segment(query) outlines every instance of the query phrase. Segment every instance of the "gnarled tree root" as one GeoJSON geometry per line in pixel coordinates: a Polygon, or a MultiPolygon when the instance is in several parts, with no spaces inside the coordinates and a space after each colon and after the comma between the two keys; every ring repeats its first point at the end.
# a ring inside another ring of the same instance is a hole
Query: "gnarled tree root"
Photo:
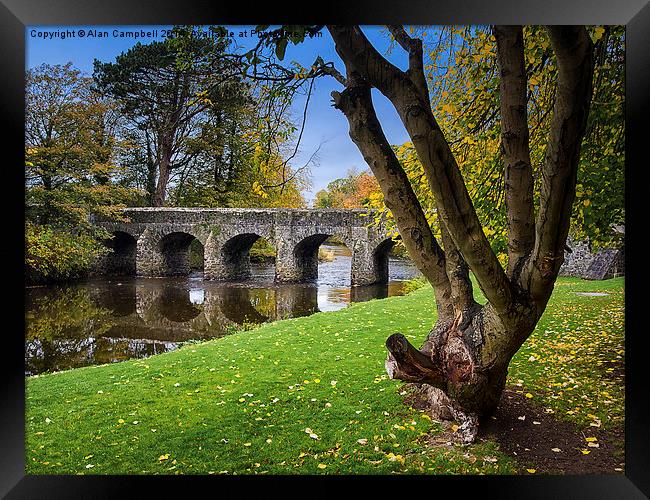
{"type": "Polygon", "coordinates": [[[436,420],[455,420],[459,425],[456,433],[462,443],[467,444],[474,442],[478,432],[479,424],[479,416],[475,413],[465,411],[452,401],[444,392],[445,376],[440,366],[433,362],[431,358],[417,349],[407,341],[404,335],[397,333],[390,336],[386,341],[386,345],[389,352],[385,365],[387,372],[391,378],[419,384],[423,384],[418,389],[423,397],[427,400],[431,417],[436,420]]]}
{"type": "Polygon", "coordinates": [[[441,368],[432,362],[431,358],[421,352],[409,343],[405,336],[396,332],[387,339],[386,344],[389,354],[384,367],[391,378],[402,380],[409,382],[426,383],[436,387],[441,387],[444,382],[444,377],[441,368]]]}

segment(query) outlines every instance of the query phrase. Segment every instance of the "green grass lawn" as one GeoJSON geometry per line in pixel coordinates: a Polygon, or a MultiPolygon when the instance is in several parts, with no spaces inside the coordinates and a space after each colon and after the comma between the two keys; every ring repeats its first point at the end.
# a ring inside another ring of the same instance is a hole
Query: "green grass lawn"
{"type": "MultiPolygon", "coordinates": [[[[264,474],[517,473],[516,461],[499,451],[496,443],[488,441],[464,447],[430,447],[425,437],[442,429],[425,414],[403,404],[402,383],[388,379],[383,366],[386,355],[384,340],[395,331],[403,332],[412,343],[419,346],[436,318],[432,290],[427,286],[406,296],[355,304],[343,310],[278,322],[149,358],[32,377],[27,379],[26,408],[27,474],[264,474]]],[[[560,278],[542,321],[512,362],[508,382],[558,417],[605,428],[622,425],[624,409],[622,371],[624,364],[624,279],[595,282],[560,278]],[[579,296],[575,292],[607,292],[608,296],[579,296]]]]}

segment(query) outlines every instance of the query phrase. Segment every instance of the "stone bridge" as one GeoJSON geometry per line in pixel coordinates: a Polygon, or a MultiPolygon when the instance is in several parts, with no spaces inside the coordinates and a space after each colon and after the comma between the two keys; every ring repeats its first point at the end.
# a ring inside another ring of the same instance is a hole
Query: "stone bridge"
{"type": "Polygon", "coordinates": [[[189,246],[196,238],[204,248],[204,279],[235,281],[246,279],[251,273],[249,251],[258,238],[264,238],[275,247],[277,254],[275,262],[275,281],[280,282],[306,282],[315,280],[318,275],[318,247],[331,235],[344,242],[352,253],[351,284],[357,286],[388,282],[388,254],[394,243],[382,226],[371,225],[370,213],[365,210],[315,209],[250,209],[228,208],[153,208],[131,208],[124,211],[130,222],[113,222],[95,217],[92,221],[115,235],[108,245],[114,250],[98,264],[98,271],[109,274],[127,274],[152,277],[189,274],[189,246]]]}

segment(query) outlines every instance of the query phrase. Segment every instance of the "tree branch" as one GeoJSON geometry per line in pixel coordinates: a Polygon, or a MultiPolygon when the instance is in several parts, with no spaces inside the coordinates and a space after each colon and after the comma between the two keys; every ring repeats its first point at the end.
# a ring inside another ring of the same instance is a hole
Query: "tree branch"
{"type": "Polygon", "coordinates": [[[396,333],[387,338],[386,345],[389,355],[385,363],[387,372],[392,379],[397,379],[409,382],[426,383],[438,388],[443,389],[446,385],[444,373],[442,371],[441,366],[433,363],[430,357],[424,354],[411,345],[407,339],[402,334],[396,333]]]}
{"type": "Polygon", "coordinates": [[[410,37],[406,32],[403,26],[397,25],[389,25],[387,28],[401,47],[409,53],[409,69],[407,73],[422,95],[428,97],[428,88],[424,72],[422,39],[410,37]]]}
{"type": "Polygon", "coordinates": [[[501,147],[505,165],[505,183],[508,229],[508,275],[517,279],[516,275],[520,273],[524,262],[528,257],[534,245],[535,237],[534,225],[533,180],[529,144],[529,134],[527,116],[527,83],[524,59],[523,31],[521,26],[494,26],[494,33],[497,44],[497,56],[500,72],[500,101],[502,142],[501,147]]]}
{"type": "Polygon", "coordinates": [[[469,276],[469,268],[462,255],[458,250],[446,227],[441,222],[440,226],[442,238],[446,259],[446,270],[450,282],[453,302],[456,309],[455,314],[472,309],[478,305],[475,301],[473,295],[473,288],[471,280],[469,276]]]}
{"type": "Polygon", "coordinates": [[[593,44],[584,26],[552,26],[547,28],[558,65],[557,91],[542,174],[540,194],[540,207],[536,222],[536,240],[532,255],[522,279],[522,284],[530,291],[539,311],[543,311],[564,258],[564,248],[570,225],[570,219],[574,198],[581,143],[584,136],[592,92],[593,66],[593,44]]]}
{"type": "Polygon", "coordinates": [[[342,111],[348,120],[350,137],[357,146],[377,179],[384,195],[385,204],[392,212],[406,248],[419,269],[434,287],[439,318],[454,314],[450,300],[451,290],[445,267],[445,255],[435,238],[406,174],[402,168],[384,134],[372,104],[370,86],[354,72],[348,72],[347,87],[342,93],[333,92],[334,107],[342,111]]]}
{"type": "Polygon", "coordinates": [[[391,64],[377,52],[358,27],[327,26],[336,44],[336,49],[344,61],[391,100],[413,142],[439,207],[439,216],[447,228],[457,247],[474,273],[485,296],[500,314],[507,312],[512,303],[512,292],[509,280],[486,238],[456,161],[432,113],[428,97],[423,95],[410,77],[391,64]]]}

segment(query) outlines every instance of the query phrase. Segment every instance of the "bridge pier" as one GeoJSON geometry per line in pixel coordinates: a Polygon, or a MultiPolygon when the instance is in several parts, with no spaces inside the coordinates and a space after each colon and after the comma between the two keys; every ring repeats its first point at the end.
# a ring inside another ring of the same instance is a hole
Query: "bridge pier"
{"type": "Polygon", "coordinates": [[[291,239],[279,239],[277,245],[275,281],[279,283],[298,283],[315,281],[318,276],[318,249],[321,243],[327,239],[328,235],[313,235],[297,243],[291,239]]]}
{"type": "Polygon", "coordinates": [[[375,246],[371,242],[364,242],[353,252],[352,263],[352,286],[362,286],[388,283],[389,271],[389,253],[394,243],[391,239],[385,239],[375,246]]]}
{"type": "Polygon", "coordinates": [[[387,273],[388,269],[386,265],[386,273],[381,272],[371,263],[372,258],[368,256],[368,252],[367,247],[353,250],[352,259],[351,282],[351,286],[362,286],[371,285],[385,281],[387,281],[388,275],[387,273]]]}

